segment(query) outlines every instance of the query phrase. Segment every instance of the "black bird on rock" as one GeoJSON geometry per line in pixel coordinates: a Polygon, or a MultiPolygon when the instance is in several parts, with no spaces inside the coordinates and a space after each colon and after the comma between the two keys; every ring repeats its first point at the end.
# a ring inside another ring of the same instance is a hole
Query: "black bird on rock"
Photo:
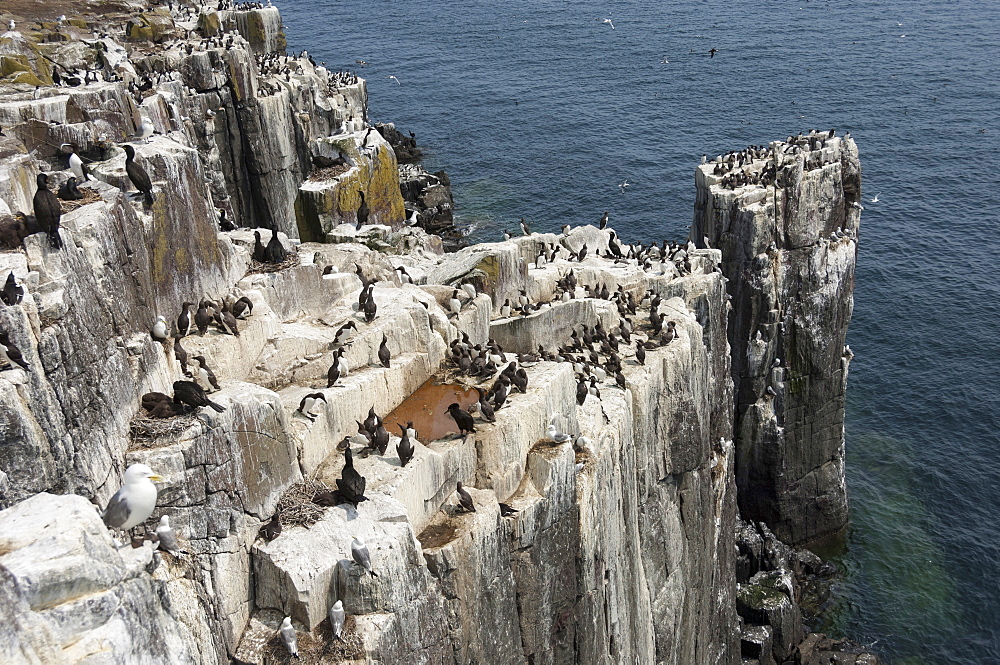
{"type": "Polygon", "coordinates": [[[267,542],[271,542],[279,536],[282,530],[282,526],[280,520],[280,513],[275,513],[275,514],[268,523],[261,527],[258,535],[267,542]]]}
{"type": "Polygon", "coordinates": [[[385,334],[383,334],[383,338],[378,351],[378,357],[380,362],[383,367],[388,368],[390,367],[391,354],[387,346],[387,338],[385,334]]]}
{"type": "Polygon", "coordinates": [[[70,176],[59,189],[58,194],[58,198],[65,200],[81,200],[84,196],[77,186],[77,178],[74,176],[70,176]]]}
{"type": "Polygon", "coordinates": [[[267,263],[267,257],[264,246],[261,241],[261,235],[259,231],[254,231],[255,243],[252,255],[253,260],[259,263],[267,263]]]}
{"type": "Polygon", "coordinates": [[[356,226],[356,230],[360,230],[368,222],[369,212],[369,208],[366,202],[364,192],[359,190],[358,192],[360,200],[356,213],[357,222],[356,226]]]}
{"type": "Polygon", "coordinates": [[[271,237],[264,251],[265,261],[276,264],[284,263],[287,259],[287,253],[279,238],[276,228],[272,233],[271,237]]]}
{"type": "Polygon", "coordinates": [[[335,357],[331,366],[328,371],[327,379],[328,378],[327,388],[333,387],[340,378],[339,362],[338,358],[335,357]]]}
{"type": "Polygon", "coordinates": [[[16,282],[16,279],[13,271],[11,271],[8,276],[1,292],[0,290],[0,298],[7,306],[14,306],[18,304],[22,301],[24,293],[23,287],[16,282]]]}
{"type": "Polygon", "coordinates": [[[325,395],[321,392],[306,394],[300,402],[297,411],[310,420],[315,421],[316,419],[316,415],[312,413],[312,410],[320,400],[325,404],[326,402],[325,395]]]}
{"type": "Polygon", "coordinates": [[[376,318],[377,312],[377,305],[370,289],[369,294],[363,305],[363,309],[366,323],[371,323],[376,318]]]}
{"type": "Polygon", "coordinates": [[[457,492],[459,496],[459,502],[462,509],[466,512],[476,512],[476,510],[472,497],[464,488],[462,482],[457,482],[457,492]]]}
{"type": "Polygon", "coordinates": [[[401,437],[400,441],[397,445],[396,450],[402,467],[405,467],[408,462],[414,457],[414,447],[409,437],[407,427],[401,424],[399,424],[401,431],[401,437]]]}
{"type": "Polygon", "coordinates": [[[447,412],[455,421],[460,430],[460,435],[464,436],[466,433],[476,432],[474,421],[473,417],[467,412],[461,409],[459,403],[452,403],[448,408],[447,412]]]}
{"type": "Polygon", "coordinates": [[[252,301],[247,296],[242,296],[234,302],[231,309],[234,316],[238,319],[244,319],[251,315],[252,315],[253,305],[252,301]]]}
{"type": "Polygon", "coordinates": [[[237,230],[237,226],[227,219],[226,214],[227,214],[225,209],[219,209],[220,214],[218,220],[219,226],[221,231],[226,232],[233,231],[237,230]]]}
{"type": "Polygon", "coordinates": [[[208,406],[219,412],[226,411],[224,407],[210,400],[204,390],[195,382],[182,380],[173,382],[174,402],[188,405],[194,407],[203,407],[208,406]]]}
{"type": "Polygon", "coordinates": [[[24,361],[23,356],[19,349],[10,341],[8,332],[4,331],[0,331],[0,361],[5,360],[11,362],[11,368],[15,364],[26,370],[29,370],[29,365],[24,361]]]}
{"type": "Polygon", "coordinates": [[[48,174],[41,173],[36,177],[37,190],[33,198],[33,209],[39,229],[47,233],[51,247],[58,250],[62,245],[59,233],[61,214],[61,204],[55,195],[47,188],[48,174]]]}
{"type": "Polygon", "coordinates": [[[364,495],[366,484],[366,479],[354,468],[352,451],[349,446],[344,452],[345,460],[345,465],[341,474],[341,478],[336,481],[338,492],[345,501],[353,504],[357,508],[357,504],[367,499],[364,495]]]}
{"type": "Polygon", "coordinates": [[[152,206],[154,199],[152,182],[148,174],[143,167],[134,161],[135,153],[134,147],[126,143],[123,147],[126,153],[126,159],[125,166],[127,175],[132,183],[144,196],[144,204],[148,206],[152,206]]]}

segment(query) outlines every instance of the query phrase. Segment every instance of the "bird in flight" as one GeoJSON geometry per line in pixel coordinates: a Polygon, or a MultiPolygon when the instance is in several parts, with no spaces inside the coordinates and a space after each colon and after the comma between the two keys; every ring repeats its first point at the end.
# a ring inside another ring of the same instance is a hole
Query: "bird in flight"
{"type": "Polygon", "coordinates": [[[355,61],[361,68],[363,68],[369,64],[368,62],[360,59],[359,59],[355,61]]]}
{"type": "Polygon", "coordinates": [[[875,203],[879,202],[879,197],[881,194],[882,193],[877,193],[874,198],[870,199],[870,203],[875,203]]]}
{"type": "Polygon", "coordinates": [[[718,51],[718,49],[717,49],[713,47],[713,48],[709,50],[710,58],[714,58],[714,56],[718,51]]]}
{"type": "Polygon", "coordinates": [[[401,85],[400,82],[396,76],[393,76],[391,75],[387,77],[387,79],[391,79],[395,81],[398,84],[396,85],[401,85]]]}
{"type": "Polygon", "coordinates": [[[624,194],[627,187],[631,186],[631,183],[629,183],[626,178],[622,183],[619,184],[619,188],[622,194],[624,194]]]}
{"type": "Polygon", "coordinates": [[[606,18],[604,19],[598,19],[596,20],[601,21],[606,24],[609,24],[613,31],[615,27],[611,19],[610,18],[606,18]]]}
{"type": "Polygon", "coordinates": [[[669,61],[667,57],[665,57],[659,62],[662,64],[669,64],[669,61]]]}

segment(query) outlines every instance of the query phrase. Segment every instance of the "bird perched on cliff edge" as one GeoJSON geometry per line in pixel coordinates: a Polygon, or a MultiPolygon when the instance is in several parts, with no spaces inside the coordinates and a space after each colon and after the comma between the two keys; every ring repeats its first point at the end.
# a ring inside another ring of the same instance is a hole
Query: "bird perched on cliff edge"
{"type": "Polygon", "coordinates": [[[287,252],[279,239],[277,229],[275,228],[267,245],[264,250],[264,257],[266,262],[277,264],[284,263],[287,259],[287,252]]]}
{"type": "Polygon", "coordinates": [[[0,361],[7,361],[11,364],[11,368],[15,364],[25,370],[29,370],[29,365],[24,360],[21,352],[16,345],[11,342],[9,338],[9,333],[5,331],[0,331],[0,361]]]}
{"type": "Polygon", "coordinates": [[[77,178],[74,176],[70,176],[60,187],[58,191],[58,198],[68,201],[74,201],[84,199],[84,194],[77,188],[77,178]]]}
{"type": "Polygon", "coordinates": [[[408,429],[404,425],[399,424],[401,431],[401,438],[396,448],[397,454],[399,458],[401,466],[405,467],[408,462],[413,458],[414,452],[414,447],[410,439],[408,429]]]}
{"type": "Polygon", "coordinates": [[[61,204],[54,194],[48,188],[48,174],[41,173],[36,177],[37,189],[33,199],[33,209],[39,229],[45,232],[48,236],[50,246],[55,249],[60,249],[62,245],[59,230],[61,215],[61,204]]]}
{"type": "Polygon", "coordinates": [[[460,436],[476,431],[473,417],[467,412],[461,409],[459,403],[452,403],[448,408],[447,412],[455,421],[460,431],[460,436]]]}
{"type": "Polygon", "coordinates": [[[374,577],[378,576],[372,569],[370,553],[364,541],[359,536],[354,536],[352,543],[352,559],[365,571],[369,573],[374,577]]]}
{"type": "Polygon", "coordinates": [[[387,338],[385,334],[383,334],[383,338],[378,350],[378,357],[380,362],[383,367],[388,368],[390,367],[391,354],[387,346],[387,338]]]}
{"type": "Polygon", "coordinates": [[[10,271],[3,288],[0,292],[0,299],[5,304],[9,306],[14,306],[18,304],[22,301],[24,293],[24,288],[16,282],[16,278],[13,271],[10,271]]]}
{"type": "Polygon", "coordinates": [[[226,408],[210,400],[204,390],[195,382],[182,380],[173,382],[174,402],[184,404],[195,407],[203,407],[208,406],[218,412],[223,412],[226,408]]]}
{"type": "Polygon", "coordinates": [[[155,531],[159,544],[159,549],[172,552],[178,552],[180,549],[179,542],[176,533],[169,523],[169,519],[168,515],[162,515],[155,531]]]}
{"type": "Polygon", "coordinates": [[[143,167],[134,161],[135,157],[135,149],[130,145],[126,143],[123,147],[126,154],[125,170],[128,176],[133,185],[144,195],[144,205],[151,206],[154,200],[152,182],[148,174],[143,167]]]}
{"type": "Polygon", "coordinates": [[[110,528],[128,530],[142,523],[151,516],[155,508],[158,494],[154,481],[160,481],[164,479],[156,474],[146,464],[132,464],[126,470],[123,477],[123,485],[110,499],[102,516],[104,523],[110,528]]]}
{"type": "Polygon", "coordinates": [[[457,482],[457,492],[459,496],[459,502],[462,509],[466,512],[477,512],[472,498],[468,491],[464,489],[462,482],[457,482]]]}

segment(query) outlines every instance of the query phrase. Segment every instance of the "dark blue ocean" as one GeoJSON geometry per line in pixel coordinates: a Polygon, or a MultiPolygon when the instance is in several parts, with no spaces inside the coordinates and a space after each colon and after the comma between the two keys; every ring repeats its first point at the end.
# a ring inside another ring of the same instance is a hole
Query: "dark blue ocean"
{"type": "Polygon", "coordinates": [[[356,59],[366,60],[372,118],[415,131],[430,169],[445,168],[451,176],[460,221],[473,227],[473,239],[496,238],[522,216],[541,231],[598,220],[603,209],[628,241],[685,238],[694,204],[693,170],[699,158],[815,128],[852,132],[862,154],[864,197],[853,320],[848,340],[856,356],[851,368],[847,428],[848,471],[852,521],[834,608],[824,629],[871,645],[891,664],[1000,664],[1000,348],[1000,282],[996,269],[1000,222],[1000,2],[900,0],[865,2],[675,0],[671,2],[474,1],[418,2],[281,0],[290,50],[307,49],[330,68],[357,68],[356,59]],[[617,185],[627,179],[632,184],[623,195],[617,185]]]}

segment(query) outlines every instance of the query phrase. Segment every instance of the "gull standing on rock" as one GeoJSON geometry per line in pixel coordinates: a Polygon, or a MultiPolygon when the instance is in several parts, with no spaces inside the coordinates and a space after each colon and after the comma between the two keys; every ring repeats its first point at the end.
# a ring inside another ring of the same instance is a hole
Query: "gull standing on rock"
{"type": "Polygon", "coordinates": [[[378,576],[372,569],[370,554],[366,545],[360,537],[354,535],[351,549],[352,557],[356,564],[360,566],[365,571],[369,573],[374,577],[378,576]]]}
{"type": "Polygon", "coordinates": [[[335,604],[331,608],[329,612],[329,616],[333,635],[336,640],[343,641],[341,637],[346,618],[346,614],[341,600],[337,600],[335,604]]]}
{"type": "Polygon", "coordinates": [[[157,317],[157,320],[151,330],[151,335],[153,339],[159,342],[163,342],[167,340],[168,333],[165,318],[163,315],[157,317]]]}
{"type": "Polygon", "coordinates": [[[149,138],[154,134],[155,128],[151,120],[147,117],[143,116],[139,126],[137,129],[137,137],[147,143],[149,142],[149,138]]]}
{"type": "Polygon", "coordinates": [[[299,656],[296,633],[291,623],[291,618],[287,616],[283,619],[279,632],[282,642],[288,651],[293,657],[298,658],[299,656]]]}
{"type": "Polygon", "coordinates": [[[132,464],[125,470],[122,487],[112,496],[101,518],[108,527],[126,531],[142,523],[151,516],[155,509],[157,498],[157,489],[153,482],[164,480],[144,464],[132,464]]]}
{"type": "Polygon", "coordinates": [[[169,519],[168,515],[162,515],[155,531],[158,538],[160,549],[172,552],[176,552],[180,550],[179,543],[175,532],[169,524],[169,519]]]}

